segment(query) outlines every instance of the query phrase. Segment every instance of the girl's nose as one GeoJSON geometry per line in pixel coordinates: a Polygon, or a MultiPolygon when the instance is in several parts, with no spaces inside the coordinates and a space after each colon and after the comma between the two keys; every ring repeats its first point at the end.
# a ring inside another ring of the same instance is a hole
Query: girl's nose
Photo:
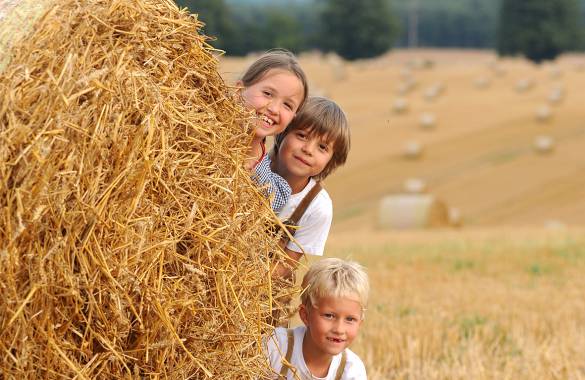
{"type": "Polygon", "coordinates": [[[267,105],[267,110],[272,113],[275,114],[276,114],[277,110],[278,110],[278,106],[274,100],[271,100],[267,105]]]}

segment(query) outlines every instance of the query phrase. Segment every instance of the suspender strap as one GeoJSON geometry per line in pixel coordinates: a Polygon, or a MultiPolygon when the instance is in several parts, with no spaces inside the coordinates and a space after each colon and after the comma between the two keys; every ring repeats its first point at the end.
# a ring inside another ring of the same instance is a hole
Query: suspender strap
{"type": "Polygon", "coordinates": [[[279,375],[281,379],[286,379],[286,376],[289,369],[292,366],[291,361],[293,350],[294,343],[294,339],[293,330],[291,329],[287,329],[287,339],[288,337],[287,350],[285,355],[285,359],[282,362],[281,370],[279,375]]]}
{"type": "Polygon", "coordinates": [[[346,350],[343,350],[342,355],[341,361],[338,368],[336,375],[335,380],[341,380],[342,375],[344,371],[347,360],[347,357],[346,350]]]}
{"type": "Polygon", "coordinates": [[[291,216],[288,220],[296,225],[312,201],[321,190],[322,186],[320,182],[316,182],[314,186],[310,190],[301,201],[291,216]]]}

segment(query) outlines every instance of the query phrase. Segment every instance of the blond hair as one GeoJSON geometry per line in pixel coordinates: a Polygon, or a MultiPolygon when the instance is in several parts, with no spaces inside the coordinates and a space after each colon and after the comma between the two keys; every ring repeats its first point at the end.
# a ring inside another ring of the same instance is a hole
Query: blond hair
{"type": "Polygon", "coordinates": [[[324,168],[323,171],[314,177],[317,180],[323,180],[337,168],[346,162],[350,147],[350,134],[348,122],[346,116],[340,107],[333,101],[329,99],[321,97],[309,97],[302,108],[284,131],[276,135],[273,150],[273,156],[276,157],[280,146],[285,137],[291,132],[300,129],[307,130],[310,136],[323,136],[328,143],[332,143],[333,154],[331,159],[324,168]]]}
{"type": "Polygon", "coordinates": [[[356,262],[343,260],[338,258],[326,258],[312,264],[303,278],[302,287],[301,302],[306,306],[316,306],[319,299],[325,297],[346,298],[353,298],[357,297],[362,307],[362,312],[365,312],[369,294],[369,283],[368,276],[363,267],[356,262]]]}
{"type": "Polygon", "coordinates": [[[295,75],[300,80],[303,87],[303,96],[298,108],[301,109],[308,96],[308,84],[307,77],[294,54],[285,49],[271,49],[266,52],[250,65],[241,78],[241,82],[245,88],[253,85],[263,79],[270,70],[282,70],[287,71],[295,75]]]}

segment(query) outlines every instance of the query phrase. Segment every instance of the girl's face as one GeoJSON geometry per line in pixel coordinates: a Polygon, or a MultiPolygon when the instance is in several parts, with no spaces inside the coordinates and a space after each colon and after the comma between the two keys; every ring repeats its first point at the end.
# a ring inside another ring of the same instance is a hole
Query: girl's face
{"type": "MultiPolygon", "coordinates": [[[[243,89],[242,95],[247,107],[256,111],[257,120],[255,133],[257,137],[265,138],[263,137],[274,135],[283,131],[291,121],[295,115],[297,110],[303,99],[304,93],[303,85],[300,79],[292,73],[286,70],[276,69],[272,69],[267,72],[259,81],[243,89]]],[[[237,85],[243,86],[240,80],[237,85]]]]}

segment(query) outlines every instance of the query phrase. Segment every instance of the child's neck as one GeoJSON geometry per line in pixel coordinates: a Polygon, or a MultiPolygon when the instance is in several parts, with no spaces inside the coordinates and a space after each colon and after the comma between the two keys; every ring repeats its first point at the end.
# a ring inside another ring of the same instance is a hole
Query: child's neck
{"type": "Polygon", "coordinates": [[[305,336],[303,340],[303,355],[306,366],[313,376],[323,378],[327,376],[333,357],[332,355],[324,353],[318,350],[314,346],[310,344],[310,339],[308,336],[309,333],[308,330],[305,332],[305,336]]]}
{"type": "Polygon", "coordinates": [[[265,143],[264,138],[255,136],[252,141],[250,151],[250,158],[254,160],[258,160],[261,156],[264,151],[265,147],[264,149],[265,143]]]}

